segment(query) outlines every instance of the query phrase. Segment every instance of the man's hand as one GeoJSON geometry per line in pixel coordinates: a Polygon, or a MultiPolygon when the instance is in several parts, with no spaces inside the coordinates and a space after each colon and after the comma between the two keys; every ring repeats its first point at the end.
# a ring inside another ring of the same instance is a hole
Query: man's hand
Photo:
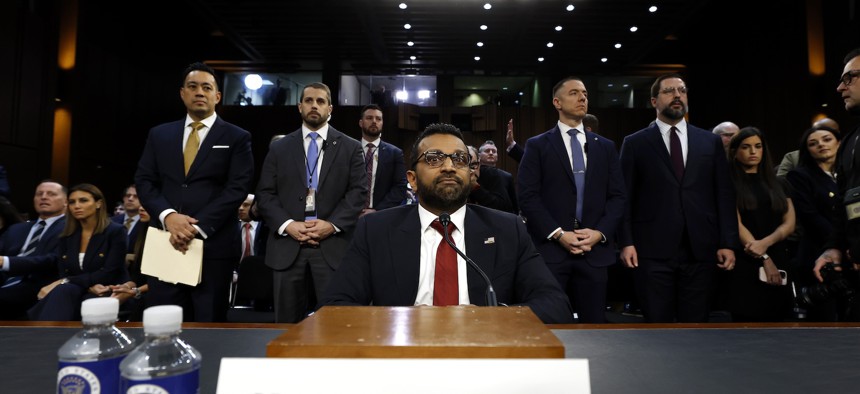
{"type": "Polygon", "coordinates": [[[506,143],[508,148],[515,143],[513,132],[513,119],[510,119],[508,123],[507,124],[506,143]]]}
{"type": "Polygon", "coordinates": [[[320,242],[328,237],[335,232],[334,226],[331,223],[321,219],[313,219],[306,222],[307,235],[310,237],[309,244],[314,245],[319,245],[320,242]]]}
{"type": "Polygon", "coordinates": [[[570,253],[576,255],[583,255],[586,251],[582,247],[577,244],[580,243],[580,236],[576,234],[572,231],[565,231],[562,235],[557,241],[560,246],[565,249],[570,253]]]}
{"type": "Polygon", "coordinates": [[[725,248],[723,249],[718,249],[717,254],[718,267],[724,270],[728,271],[733,269],[735,265],[736,258],[733,250],[725,248]]]}
{"type": "Polygon", "coordinates": [[[293,221],[287,226],[285,230],[288,235],[300,243],[306,243],[310,238],[307,234],[308,230],[307,230],[305,222],[293,221]]]}
{"type": "Polygon", "coordinates": [[[170,242],[173,247],[184,254],[188,249],[188,244],[194,239],[198,232],[194,225],[198,223],[196,219],[187,215],[180,214],[176,212],[172,212],[165,217],[164,222],[166,229],[171,233],[170,242]]]}
{"type": "Polygon", "coordinates": [[[815,276],[820,282],[824,281],[820,271],[825,265],[830,264],[834,264],[834,268],[837,270],[841,270],[840,264],[841,262],[841,252],[837,249],[826,249],[819,257],[815,262],[813,270],[815,276]]]}
{"type": "Polygon", "coordinates": [[[638,257],[637,252],[634,245],[629,245],[631,246],[626,246],[622,248],[621,252],[620,257],[625,267],[630,268],[634,268],[638,267],[638,257]]]}
{"type": "Polygon", "coordinates": [[[578,236],[579,240],[575,245],[579,246],[581,248],[586,252],[591,251],[594,245],[602,241],[603,237],[602,233],[596,230],[591,229],[587,228],[577,229],[572,231],[578,236]]]}

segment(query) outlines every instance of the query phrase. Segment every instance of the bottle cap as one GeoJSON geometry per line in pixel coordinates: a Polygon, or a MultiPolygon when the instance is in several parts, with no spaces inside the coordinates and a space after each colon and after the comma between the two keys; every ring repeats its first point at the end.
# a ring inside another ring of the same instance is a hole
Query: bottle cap
{"type": "Polygon", "coordinates": [[[143,317],[144,332],[147,334],[160,334],[180,331],[183,320],[183,311],[182,307],[175,305],[164,305],[151,307],[144,310],[143,317]]]}
{"type": "Polygon", "coordinates": [[[81,307],[82,323],[96,323],[115,322],[117,319],[119,308],[119,302],[117,298],[105,297],[103,298],[94,298],[88,299],[82,302],[81,307]]]}

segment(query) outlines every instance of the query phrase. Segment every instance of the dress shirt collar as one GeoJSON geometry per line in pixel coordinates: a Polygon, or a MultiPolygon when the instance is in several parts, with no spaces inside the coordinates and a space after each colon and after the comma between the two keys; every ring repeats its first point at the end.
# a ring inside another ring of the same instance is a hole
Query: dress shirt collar
{"type": "MultiPolygon", "coordinates": [[[[666,123],[659,119],[658,118],[655,122],[663,136],[667,136],[672,126],[666,123]]],[[[687,129],[687,125],[686,120],[682,118],[678,124],[674,125],[678,130],[680,135],[686,135],[687,129]]]]}
{"type": "MultiPolygon", "coordinates": [[[[327,135],[329,130],[329,125],[327,122],[326,124],[316,131],[323,140],[327,140],[328,139],[327,135]]],[[[310,130],[303,122],[301,130],[302,129],[303,140],[307,139],[308,135],[314,130],[310,130]]]]}
{"type": "MultiPolygon", "coordinates": [[[[434,220],[438,219],[438,216],[430,212],[419,204],[418,210],[422,233],[428,229],[434,220]]],[[[464,223],[466,208],[466,203],[457,210],[457,211],[450,213],[451,221],[456,227],[456,231],[464,232],[464,223]]]]}
{"type": "Polygon", "coordinates": [[[584,128],[581,123],[578,125],[574,127],[572,127],[560,121],[558,121],[557,126],[560,130],[562,134],[567,134],[569,130],[574,128],[576,129],[580,132],[584,133],[584,128]]]}
{"type": "MultiPolygon", "coordinates": [[[[217,114],[213,113],[212,115],[200,121],[202,123],[206,126],[206,130],[207,130],[211,129],[214,123],[217,118],[217,114]]],[[[191,115],[186,115],[185,126],[186,128],[191,127],[191,124],[196,121],[194,120],[189,116],[191,115]]]]}

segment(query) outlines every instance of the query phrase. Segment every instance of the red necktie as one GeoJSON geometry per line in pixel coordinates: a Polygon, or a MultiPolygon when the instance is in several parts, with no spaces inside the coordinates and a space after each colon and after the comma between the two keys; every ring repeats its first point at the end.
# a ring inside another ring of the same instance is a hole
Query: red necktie
{"type": "Polygon", "coordinates": [[[246,257],[251,256],[252,243],[251,240],[251,224],[247,222],[244,225],[243,231],[244,243],[243,258],[246,257]]]}
{"type": "Polygon", "coordinates": [[[684,173],[684,163],[680,139],[678,135],[678,129],[673,126],[670,130],[670,155],[674,171],[676,176],[679,181],[682,180],[684,173]]]}
{"type": "MultiPolygon", "coordinates": [[[[434,300],[433,304],[436,306],[459,305],[458,274],[457,254],[445,240],[442,225],[438,220],[434,220],[430,225],[441,234],[443,234],[443,238],[437,248],[434,281],[434,300]]],[[[454,224],[449,222],[447,228],[450,237],[455,228],[454,224]]]]}

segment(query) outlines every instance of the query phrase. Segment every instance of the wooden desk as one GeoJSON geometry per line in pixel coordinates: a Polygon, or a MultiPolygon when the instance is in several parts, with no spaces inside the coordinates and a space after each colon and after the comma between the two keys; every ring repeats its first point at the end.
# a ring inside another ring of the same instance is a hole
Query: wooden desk
{"type": "Polygon", "coordinates": [[[326,306],[268,344],[267,357],[394,358],[564,358],[565,347],[528,307],[475,307],[467,306],[445,307],[340,307],[326,306]]]}

